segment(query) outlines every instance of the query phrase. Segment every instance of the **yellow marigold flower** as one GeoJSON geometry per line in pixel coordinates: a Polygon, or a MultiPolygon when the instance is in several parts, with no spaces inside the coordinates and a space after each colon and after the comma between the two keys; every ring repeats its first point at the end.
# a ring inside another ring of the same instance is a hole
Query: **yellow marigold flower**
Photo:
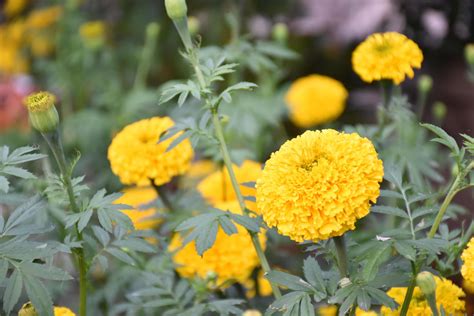
{"type": "Polygon", "coordinates": [[[463,261],[463,265],[461,269],[462,276],[463,276],[465,280],[472,282],[474,282],[474,238],[471,238],[471,239],[467,245],[466,249],[462,252],[461,258],[463,261]]]}
{"type": "Polygon", "coordinates": [[[299,79],[292,83],[285,97],[286,104],[289,110],[289,117],[294,124],[300,127],[307,128],[316,125],[332,121],[338,118],[344,110],[348,93],[342,83],[330,77],[319,75],[310,75],[299,79]]]}
{"type": "Polygon", "coordinates": [[[11,17],[16,15],[22,12],[28,4],[29,0],[6,0],[6,2],[4,5],[3,11],[4,13],[7,17],[11,17]]]}
{"type": "Polygon", "coordinates": [[[371,35],[354,50],[352,57],[352,63],[354,71],[360,76],[363,81],[369,82],[386,79],[391,80],[396,84],[399,84],[405,80],[405,75],[413,79],[414,73],[413,68],[420,68],[423,60],[423,56],[422,52],[416,43],[409,39],[404,35],[394,32],[376,33],[371,35]]]}
{"type": "Polygon", "coordinates": [[[271,227],[276,227],[280,233],[298,242],[306,240],[318,241],[341,235],[348,230],[354,229],[356,221],[369,213],[370,201],[375,203],[379,193],[379,189],[383,176],[383,166],[372,143],[367,139],[355,134],[340,133],[334,130],[328,129],[320,131],[309,131],[285,143],[266,163],[261,176],[257,181],[257,206],[265,222],[271,227]]]}
{"type": "MultiPolygon", "coordinates": [[[[326,305],[328,306],[323,306],[318,308],[318,315],[321,316],[336,316],[337,314],[337,306],[335,305],[326,305]]],[[[358,316],[377,316],[378,314],[374,311],[365,311],[357,307],[356,310],[355,315],[358,316]]]]}
{"type": "Polygon", "coordinates": [[[69,309],[70,308],[64,307],[54,307],[54,316],[76,316],[76,314],[69,309]]]}
{"type": "Polygon", "coordinates": [[[253,309],[252,310],[248,310],[244,311],[245,312],[241,315],[244,316],[262,316],[261,312],[257,310],[253,309]]]}
{"type": "Polygon", "coordinates": [[[187,173],[186,172],[186,176],[195,179],[200,179],[205,177],[212,173],[216,170],[216,165],[213,161],[208,159],[203,159],[205,160],[201,160],[193,162],[190,167],[187,173]]]}
{"type": "MultiPolygon", "coordinates": [[[[465,301],[461,298],[465,297],[465,293],[457,286],[449,280],[436,277],[435,278],[437,284],[436,289],[436,303],[439,310],[441,305],[442,305],[445,310],[447,315],[459,316],[464,315],[465,307],[465,301]]],[[[416,286],[414,292],[408,311],[407,315],[414,316],[419,316],[432,315],[429,305],[420,289],[416,286]]],[[[383,306],[380,313],[385,316],[397,316],[400,314],[401,306],[404,300],[407,288],[392,288],[386,293],[391,297],[400,305],[398,309],[393,311],[388,307],[383,306]]]]}
{"type": "Polygon", "coordinates": [[[22,49],[26,31],[24,20],[17,20],[8,24],[0,25],[0,73],[9,74],[28,73],[29,65],[28,60],[22,49]]]}
{"type": "Polygon", "coordinates": [[[123,184],[134,184],[142,186],[150,185],[152,179],[156,185],[161,185],[168,182],[175,176],[185,173],[188,169],[193,157],[193,151],[188,138],[172,149],[166,152],[166,150],[170,144],[178,135],[158,144],[159,136],[175,124],[170,117],[155,117],[153,118],[140,120],[127,126],[114,137],[108,149],[108,158],[110,162],[112,170],[120,179],[123,184]]]}
{"type": "Polygon", "coordinates": [[[84,23],[80,26],[79,33],[84,43],[88,46],[93,48],[98,47],[102,45],[105,39],[106,35],[106,26],[103,21],[97,20],[99,21],[91,21],[84,23]]]}
{"type": "MultiPolygon", "coordinates": [[[[258,256],[253,246],[249,233],[241,225],[236,225],[238,233],[228,236],[220,227],[214,245],[200,257],[196,251],[194,241],[182,247],[182,238],[178,233],[173,237],[169,246],[169,251],[174,252],[173,260],[177,267],[177,271],[182,277],[189,278],[198,277],[203,279],[212,274],[217,274],[217,285],[228,284],[232,282],[237,282],[244,283],[249,279],[252,272],[259,264],[258,256]]],[[[217,203],[216,207],[236,213],[240,213],[240,209],[237,201],[217,203]]],[[[266,240],[265,233],[259,234],[259,242],[264,250],[266,240]]]]}
{"type": "Polygon", "coordinates": [[[158,198],[158,196],[155,189],[151,187],[134,187],[123,190],[123,195],[114,202],[116,204],[125,204],[135,208],[123,210],[121,211],[130,218],[134,225],[135,229],[139,230],[154,229],[162,220],[153,217],[156,213],[156,209],[152,207],[145,209],[140,208],[152,202],[158,198]]]}
{"type": "Polygon", "coordinates": [[[369,310],[370,311],[365,311],[359,308],[356,308],[356,310],[355,315],[358,316],[378,316],[377,312],[369,310]]]}
{"type": "Polygon", "coordinates": [[[58,21],[61,15],[63,10],[61,6],[51,6],[46,8],[42,9],[35,10],[28,16],[27,21],[28,26],[33,29],[43,29],[51,26],[58,21]]]}
{"type": "Polygon", "coordinates": [[[43,91],[35,93],[29,95],[24,99],[24,103],[26,107],[27,107],[29,112],[41,112],[46,111],[53,107],[55,102],[56,102],[56,97],[52,94],[46,91],[43,91]]]}
{"type": "Polygon", "coordinates": [[[55,44],[51,39],[50,35],[41,33],[39,33],[34,36],[31,36],[29,41],[30,43],[31,53],[36,57],[45,57],[50,55],[54,52],[55,46],[55,44]]]}
{"type": "MultiPolygon", "coordinates": [[[[205,178],[198,184],[197,189],[210,204],[236,200],[236,196],[226,168],[222,166],[222,169],[214,172],[205,178]]],[[[245,160],[241,165],[242,166],[233,165],[233,169],[235,173],[237,180],[240,184],[247,182],[255,182],[261,173],[261,164],[257,162],[249,160],[245,160]]],[[[245,196],[255,196],[255,189],[244,185],[240,185],[241,192],[245,196]]],[[[246,201],[246,205],[251,211],[256,211],[255,203],[251,201],[246,201]]]]}
{"type": "Polygon", "coordinates": [[[28,110],[30,122],[33,127],[37,130],[42,133],[46,133],[54,131],[57,127],[59,123],[59,116],[57,111],[54,105],[56,98],[53,94],[45,91],[29,94],[24,100],[24,103],[28,110]]]}
{"type": "Polygon", "coordinates": [[[473,282],[463,279],[462,284],[463,287],[466,291],[467,292],[471,294],[474,294],[474,282],[473,282]]]}

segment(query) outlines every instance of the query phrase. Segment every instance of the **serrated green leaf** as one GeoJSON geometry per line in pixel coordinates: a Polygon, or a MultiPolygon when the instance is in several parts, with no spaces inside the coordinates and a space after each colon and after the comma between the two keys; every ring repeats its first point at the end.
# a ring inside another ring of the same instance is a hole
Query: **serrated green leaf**
{"type": "Polygon", "coordinates": [[[4,192],[4,193],[8,193],[9,189],[9,182],[6,177],[2,176],[0,176],[0,190],[4,192]]]}
{"type": "Polygon", "coordinates": [[[371,207],[371,212],[382,214],[384,214],[391,215],[404,218],[409,220],[409,217],[407,213],[401,209],[400,209],[396,207],[381,205],[376,205],[371,207]]]}
{"type": "Polygon", "coordinates": [[[34,179],[37,177],[30,172],[25,169],[17,167],[9,166],[3,167],[5,168],[0,169],[0,172],[14,176],[24,179],[34,179]]]}
{"type": "Polygon", "coordinates": [[[205,251],[211,248],[215,241],[217,235],[218,227],[218,222],[216,221],[212,221],[207,227],[207,229],[200,229],[198,236],[196,237],[195,244],[196,250],[199,255],[202,256],[205,251]]]}
{"type": "Polygon", "coordinates": [[[93,214],[92,208],[84,212],[82,212],[78,222],[78,229],[81,233],[88,224],[93,214]]]}
{"type": "Polygon", "coordinates": [[[395,241],[394,246],[398,253],[404,257],[411,261],[415,261],[416,259],[416,251],[410,244],[400,240],[401,241],[395,241]]]}
{"type": "Polygon", "coordinates": [[[14,270],[12,274],[8,280],[6,284],[6,288],[3,297],[3,306],[4,310],[8,315],[12,310],[18,301],[20,297],[23,285],[23,278],[21,274],[18,270],[14,270]]]}
{"type": "Polygon", "coordinates": [[[231,235],[236,233],[238,232],[237,228],[227,216],[221,216],[217,218],[221,227],[227,235],[231,235]]]}
{"type": "Polygon", "coordinates": [[[29,275],[23,275],[24,279],[24,283],[27,294],[33,305],[38,312],[39,315],[52,316],[54,315],[53,310],[53,303],[50,295],[46,287],[36,278],[29,275]]]}
{"type": "Polygon", "coordinates": [[[118,259],[128,264],[133,266],[135,265],[135,261],[129,255],[123,251],[117,248],[109,247],[110,248],[106,248],[105,251],[113,256],[118,259]]]}
{"type": "Polygon", "coordinates": [[[260,232],[260,228],[258,224],[255,219],[248,216],[244,215],[229,213],[233,221],[251,231],[256,233],[260,232]]]}
{"type": "Polygon", "coordinates": [[[61,269],[51,265],[40,264],[32,262],[21,262],[20,269],[23,275],[29,275],[38,278],[61,281],[71,280],[72,278],[67,272],[61,269]]]}
{"type": "Polygon", "coordinates": [[[374,279],[379,269],[380,264],[386,259],[386,255],[390,253],[390,249],[391,243],[389,242],[383,242],[376,250],[374,253],[370,255],[367,261],[363,266],[362,276],[364,280],[368,282],[374,279]]]}
{"type": "Polygon", "coordinates": [[[301,278],[281,271],[273,270],[266,274],[266,278],[278,284],[286,287],[292,290],[299,291],[303,291],[307,292],[311,294],[315,292],[315,289],[307,282],[301,278]]]}
{"type": "Polygon", "coordinates": [[[319,292],[323,295],[322,300],[327,294],[326,289],[326,285],[325,287],[326,282],[324,281],[322,271],[317,261],[313,257],[309,257],[304,260],[303,269],[304,275],[307,281],[319,292]]]}

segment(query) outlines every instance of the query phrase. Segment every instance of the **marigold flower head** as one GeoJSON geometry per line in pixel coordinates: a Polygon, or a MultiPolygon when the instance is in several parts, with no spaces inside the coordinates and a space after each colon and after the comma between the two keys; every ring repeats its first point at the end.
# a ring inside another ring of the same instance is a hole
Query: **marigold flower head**
{"type": "Polygon", "coordinates": [[[31,125],[37,130],[42,133],[46,133],[54,131],[57,127],[59,123],[59,116],[57,111],[54,105],[56,99],[54,95],[48,92],[43,91],[31,94],[24,99],[24,103],[27,108],[29,113],[29,117],[31,125]]]}
{"type": "Polygon", "coordinates": [[[76,316],[76,314],[69,309],[70,308],[64,307],[54,307],[54,316],[76,316]]]}
{"type": "MultiPolygon", "coordinates": [[[[457,286],[449,280],[435,277],[436,283],[436,303],[439,310],[442,305],[447,315],[459,316],[464,315],[465,307],[465,303],[462,297],[465,297],[465,293],[457,286]]],[[[411,316],[418,316],[433,315],[422,291],[416,286],[413,295],[407,314],[411,316]]],[[[391,297],[400,305],[397,310],[392,310],[388,307],[384,306],[381,309],[381,314],[385,316],[398,316],[406,294],[407,288],[392,288],[386,293],[391,297]]]]}
{"type": "Polygon", "coordinates": [[[248,310],[244,311],[245,312],[241,315],[244,316],[262,316],[262,313],[260,311],[253,309],[252,310],[248,310]]]}
{"type": "Polygon", "coordinates": [[[271,227],[276,227],[280,233],[298,242],[306,240],[318,241],[341,235],[348,230],[354,229],[356,221],[369,213],[370,201],[375,203],[379,193],[379,189],[383,176],[383,165],[370,141],[355,134],[346,134],[329,129],[319,131],[309,131],[285,143],[266,163],[261,176],[257,181],[257,206],[265,222],[271,227]]]}
{"type": "MultiPolygon", "coordinates": [[[[214,172],[209,175],[200,182],[197,187],[198,190],[209,203],[212,204],[228,201],[232,201],[237,199],[227,170],[224,166],[222,169],[214,172]]],[[[241,192],[245,196],[255,196],[255,189],[241,184],[247,182],[255,182],[261,173],[261,164],[257,162],[249,160],[245,160],[240,166],[233,165],[233,170],[240,185],[241,192]]],[[[255,203],[251,201],[246,201],[246,206],[253,211],[257,211],[255,203]]]]}
{"type": "Polygon", "coordinates": [[[153,217],[156,213],[156,209],[152,207],[144,209],[144,207],[158,198],[158,196],[155,189],[151,187],[134,187],[123,190],[123,195],[114,202],[116,204],[124,204],[133,207],[133,209],[126,209],[121,211],[129,217],[134,225],[135,229],[139,230],[154,229],[162,220],[153,217]]]}
{"type": "Polygon", "coordinates": [[[125,184],[135,184],[141,186],[150,185],[152,179],[156,185],[161,185],[168,182],[175,176],[185,173],[188,169],[193,157],[193,151],[190,143],[188,139],[183,141],[171,150],[167,151],[166,150],[170,144],[179,134],[163,142],[158,143],[159,136],[175,124],[170,117],[155,117],[148,119],[144,119],[131,124],[122,129],[113,139],[108,149],[108,157],[113,172],[119,177],[121,182],[125,184]]]}
{"type": "Polygon", "coordinates": [[[89,47],[94,48],[98,47],[102,45],[105,39],[106,35],[106,25],[103,21],[97,20],[99,21],[90,21],[82,24],[79,29],[79,33],[84,43],[89,47]]]}
{"type": "Polygon", "coordinates": [[[289,110],[289,118],[299,127],[307,128],[315,125],[329,122],[334,120],[340,116],[344,110],[348,93],[344,86],[338,81],[330,77],[319,75],[310,75],[296,80],[290,87],[285,97],[286,104],[289,110]]]}
{"type": "Polygon", "coordinates": [[[59,6],[52,6],[41,9],[36,10],[31,13],[28,17],[27,22],[28,26],[33,29],[43,29],[51,26],[58,21],[63,11],[62,7],[58,5],[59,6]]]}
{"type": "Polygon", "coordinates": [[[423,54],[417,44],[402,34],[394,32],[388,32],[386,33],[377,33],[370,35],[367,39],[357,46],[352,55],[352,63],[354,71],[360,76],[363,81],[369,82],[386,79],[387,80],[392,80],[395,84],[399,84],[404,81],[406,76],[413,78],[414,74],[413,68],[420,68],[423,60],[423,54]]]}
{"type": "Polygon", "coordinates": [[[474,282],[473,282],[463,279],[462,284],[463,289],[467,292],[471,294],[474,294],[474,282]]]}
{"type": "Polygon", "coordinates": [[[472,282],[474,282],[474,237],[471,239],[467,245],[466,249],[462,252],[461,258],[463,261],[463,265],[461,269],[462,276],[463,276],[465,280],[472,282]]]}
{"type": "MultiPolygon", "coordinates": [[[[219,228],[214,245],[201,256],[199,256],[196,250],[194,241],[182,247],[182,238],[178,233],[173,237],[169,246],[169,251],[174,252],[173,260],[177,267],[177,271],[182,277],[189,278],[199,277],[204,279],[211,274],[217,274],[217,284],[221,285],[225,283],[236,282],[245,283],[249,278],[252,272],[259,264],[258,256],[253,246],[251,238],[246,229],[239,225],[236,225],[238,232],[229,236],[220,228],[219,228]]],[[[240,213],[239,205],[237,201],[219,203],[215,205],[218,208],[236,213],[240,213]]],[[[265,249],[266,238],[264,233],[260,233],[258,238],[263,249],[265,249]]]]}
{"type": "MultiPolygon", "coordinates": [[[[325,306],[322,306],[318,308],[318,315],[321,316],[336,316],[338,310],[336,305],[329,305],[325,306]]],[[[377,316],[378,314],[374,311],[365,311],[357,307],[356,310],[355,315],[358,316],[377,316]]]]}
{"type": "Polygon", "coordinates": [[[24,100],[24,103],[30,112],[41,112],[46,111],[53,107],[55,102],[56,102],[56,97],[52,94],[46,91],[42,91],[28,95],[24,100]]]}
{"type": "MultiPolygon", "coordinates": [[[[39,316],[39,315],[35,308],[32,304],[31,302],[26,302],[19,311],[17,316],[39,316]]],[[[72,312],[69,308],[65,307],[60,307],[54,306],[53,308],[54,316],[76,316],[74,312],[72,312]]]]}
{"type": "Polygon", "coordinates": [[[16,15],[22,12],[28,4],[29,0],[7,0],[4,4],[3,10],[4,14],[8,17],[11,17],[16,15]]]}

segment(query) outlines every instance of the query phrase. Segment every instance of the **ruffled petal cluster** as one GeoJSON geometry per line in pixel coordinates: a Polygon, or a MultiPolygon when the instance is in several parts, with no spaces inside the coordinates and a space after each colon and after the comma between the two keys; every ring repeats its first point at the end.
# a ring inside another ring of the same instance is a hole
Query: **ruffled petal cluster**
{"type": "Polygon", "coordinates": [[[289,116],[291,121],[299,127],[308,128],[318,124],[326,123],[335,120],[341,115],[344,110],[348,93],[342,83],[330,77],[319,75],[310,75],[299,79],[292,83],[285,97],[286,104],[289,110],[289,116]]]}
{"type": "MultiPolygon", "coordinates": [[[[200,182],[197,187],[198,190],[202,195],[210,204],[214,204],[228,201],[232,201],[237,199],[227,170],[224,166],[222,169],[214,172],[209,175],[200,182]]],[[[261,164],[257,162],[249,160],[245,160],[240,166],[233,165],[233,170],[240,185],[240,189],[244,197],[245,196],[250,196],[254,197],[256,192],[254,188],[241,184],[247,182],[255,182],[262,172],[261,164]]],[[[246,201],[247,208],[256,212],[256,207],[254,202],[250,201],[246,201]]]]}
{"type": "MultiPolygon", "coordinates": [[[[439,310],[442,305],[447,315],[458,316],[465,315],[465,303],[463,299],[465,297],[465,293],[457,286],[449,280],[435,277],[436,285],[436,303],[439,310]]],[[[421,290],[416,286],[407,314],[407,315],[414,316],[421,316],[432,315],[432,312],[421,290]]],[[[383,316],[396,316],[400,315],[401,306],[403,302],[408,288],[392,288],[386,293],[391,297],[400,305],[397,310],[392,310],[388,307],[384,306],[380,309],[383,316]]]]}
{"type": "MultiPolygon", "coordinates": [[[[228,236],[220,227],[214,245],[204,253],[202,257],[198,255],[193,241],[182,247],[182,238],[178,233],[173,237],[169,246],[169,250],[173,252],[173,260],[177,267],[177,271],[182,277],[189,278],[199,277],[203,279],[212,274],[217,274],[217,286],[228,285],[233,282],[238,282],[245,283],[251,275],[253,270],[259,266],[259,261],[250,236],[246,229],[239,225],[236,225],[238,233],[228,236]]],[[[236,213],[240,213],[239,205],[237,201],[219,203],[215,205],[218,208],[236,213]]],[[[260,233],[259,240],[262,247],[264,250],[266,238],[264,233],[260,233]]]]}
{"type": "Polygon", "coordinates": [[[108,151],[108,157],[113,172],[119,177],[121,182],[125,184],[135,184],[141,186],[150,185],[152,179],[155,185],[161,185],[168,182],[175,176],[183,174],[189,169],[193,156],[193,150],[188,139],[183,141],[171,150],[167,151],[166,150],[170,144],[179,134],[158,144],[159,136],[175,124],[170,117],[155,117],[153,118],[140,120],[127,126],[114,137],[108,151]]]}
{"type": "Polygon", "coordinates": [[[474,282],[474,238],[471,238],[466,248],[463,252],[461,256],[462,261],[463,259],[463,264],[461,270],[462,275],[464,279],[472,283],[474,282]]]}
{"type": "Polygon", "coordinates": [[[357,46],[352,55],[352,63],[354,71],[360,76],[363,81],[370,82],[386,79],[386,80],[392,80],[396,85],[405,80],[406,76],[413,78],[414,74],[413,68],[420,68],[423,60],[423,54],[417,44],[402,34],[394,32],[389,32],[385,33],[376,33],[371,35],[363,42],[357,46]]]}
{"type": "Polygon", "coordinates": [[[121,211],[128,216],[134,225],[135,229],[140,230],[153,229],[162,221],[156,217],[156,209],[148,205],[158,198],[158,196],[155,189],[151,187],[134,187],[123,190],[123,195],[114,202],[116,204],[124,204],[133,207],[133,209],[126,209],[121,211]]]}
{"type": "Polygon", "coordinates": [[[320,131],[309,131],[285,143],[266,163],[261,176],[257,181],[257,206],[265,222],[271,227],[276,227],[280,233],[298,242],[306,240],[318,241],[341,235],[348,230],[354,229],[356,221],[369,213],[371,202],[375,203],[379,193],[380,183],[383,178],[383,166],[371,141],[356,134],[347,134],[327,129],[320,131]]]}
{"type": "Polygon", "coordinates": [[[70,308],[64,307],[54,307],[54,316],[75,316],[76,314],[69,309],[70,308]]]}

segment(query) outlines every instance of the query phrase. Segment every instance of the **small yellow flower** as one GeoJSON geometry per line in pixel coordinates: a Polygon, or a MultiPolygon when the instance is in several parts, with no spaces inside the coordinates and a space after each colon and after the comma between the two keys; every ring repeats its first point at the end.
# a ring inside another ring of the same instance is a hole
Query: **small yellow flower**
{"type": "MultiPolygon", "coordinates": [[[[436,283],[436,303],[439,310],[442,305],[447,315],[459,316],[464,315],[465,307],[465,303],[463,299],[465,295],[461,288],[458,287],[449,280],[435,277],[436,283]]],[[[432,315],[429,305],[420,289],[416,287],[409,307],[407,315],[414,316],[419,316],[432,315]]],[[[390,308],[383,306],[380,313],[384,316],[397,316],[400,314],[401,306],[404,300],[407,288],[392,288],[386,293],[391,297],[400,305],[398,309],[392,311],[390,308]]]]}
{"type": "Polygon", "coordinates": [[[54,307],[54,316],[76,316],[76,314],[69,309],[70,308],[64,307],[54,307]]]}
{"type": "Polygon", "coordinates": [[[40,112],[48,110],[52,107],[53,107],[55,102],[56,102],[56,97],[52,94],[46,91],[40,91],[42,92],[35,93],[30,95],[25,98],[24,102],[26,106],[30,112],[40,112]]]}
{"type": "MultiPolygon", "coordinates": [[[[205,178],[198,184],[197,189],[210,204],[236,200],[236,196],[226,168],[222,166],[222,169],[212,173],[205,178]]],[[[233,170],[240,185],[241,192],[245,196],[255,196],[255,189],[241,184],[247,182],[255,182],[261,173],[261,164],[257,162],[249,160],[245,160],[241,165],[242,166],[233,165],[233,170]]],[[[246,201],[246,205],[250,210],[257,211],[256,208],[255,203],[251,201],[246,201]]]]}
{"type": "Polygon", "coordinates": [[[110,162],[112,170],[120,179],[123,184],[135,184],[141,186],[146,186],[151,184],[151,180],[157,185],[161,185],[167,183],[175,176],[183,174],[189,169],[193,156],[193,151],[190,143],[188,139],[183,141],[171,150],[167,151],[166,150],[170,144],[179,134],[163,142],[158,143],[159,136],[174,125],[173,119],[166,117],[155,117],[153,118],[140,120],[127,126],[114,137],[108,149],[108,158],[110,162]]]}
{"type": "Polygon", "coordinates": [[[461,258],[463,261],[463,265],[461,269],[462,276],[463,276],[465,280],[472,282],[474,282],[474,238],[471,238],[471,239],[467,245],[466,249],[463,252],[461,258]]]}
{"type": "MultiPolygon", "coordinates": [[[[336,316],[337,314],[337,306],[335,305],[326,305],[328,306],[323,306],[318,308],[318,315],[321,316],[336,316]]],[[[374,311],[365,311],[357,307],[356,310],[355,315],[358,316],[377,316],[378,314],[374,311]]]]}
{"type": "Polygon", "coordinates": [[[318,124],[330,122],[338,118],[344,110],[348,93],[344,86],[338,81],[330,77],[319,75],[310,75],[299,79],[292,83],[285,97],[286,103],[289,110],[289,115],[292,122],[299,127],[308,128],[318,124]]]}
{"type": "Polygon", "coordinates": [[[0,26],[0,73],[8,74],[28,73],[29,65],[29,61],[23,49],[25,38],[26,29],[24,21],[20,19],[18,19],[10,23],[1,25],[0,26]]]}
{"type": "Polygon", "coordinates": [[[251,309],[253,310],[249,310],[243,311],[245,312],[241,315],[244,316],[262,316],[261,312],[257,310],[251,309]]]}
{"type": "Polygon", "coordinates": [[[61,6],[51,6],[43,9],[39,9],[34,11],[28,16],[27,20],[27,24],[29,28],[37,30],[46,28],[51,26],[58,21],[62,14],[63,10],[61,6]]]}
{"type": "Polygon", "coordinates": [[[134,187],[123,190],[123,195],[113,203],[118,204],[126,204],[134,208],[121,211],[129,217],[137,230],[146,230],[155,228],[161,221],[161,219],[153,218],[156,214],[156,209],[152,207],[144,209],[141,208],[157,199],[158,197],[155,189],[151,187],[134,187]]]}
{"type": "Polygon", "coordinates": [[[57,111],[54,105],[56,99],[54,95],[48,92],[43,91],[41,92],[31,94],[24,99],[24,103],[28,110],[30,122],[33,127],[37,130],[42,133],[46,133],[54,131],[57,127],[59,123],[59,116],[57,111]]]}
{"type": "Polygon", "coordinates": [[[409,39],[404,35],[394,32],[376,33],[371,35],[355,49],[352,55],[352,63],[354,71],[360,76],[363,81],[369,82],[386,79],[387,80],[392,80],[395,84],[399,84],[404,81],[406,76],[413,78],[414,74],[413,68],[420,68],[423,60],[423,56],[422,52],[416,43],[409,39]]]}
{"type": "Polygon", "coordinates": [[[104,43],[106,36],[106,26],[104,22],[99,20],[100,21],[90,21],[85,23],[80,26],[79,33],[85,45],[92,48],[100,47],[104,43]]]}
{"type": "MultiPolygon", "coordinates": [[[[169,246],[169,250],[173,252],[173,260],[177,267],[177,271],[182,277],[189,278],[198,277],[204,279],[211,274],[217,274],[217,284],[224,287],[234,282],[246,283],[254,269],[259,266],[259,261],[250,236],[246,229],[237,224],[238,233],[228,236],[220,227],[214,245],[201,256],[196,252],[195,243],[191,242],[182,247],[182,238],[178,233],[173,237],[169,246]]],[[[218,208],[236,213],[241,212],[237,201],[219,203],[215,205],[218,208]]],[[[266,238],[264,233],[260,233],[259,240],[262,247],[264,250],[266,238]]]]}
{"type": "Polygon", "coordinates": [[[50,55],[54,52],[55,46],[54,42],[51,39],[49,35],[40,32],[34,36],[31,37],[29,41],[30,43],[31,53],[36,57],[45,57],[50,55]]]}
{"type": "Polygon", "coordinates": [[[340,133],[334,130],[327,129],[320,131],[309,131],[283,144],[277,152],[273,153],[266,163],[261,176],[257,181],[257,207],[267,225],[277,228],[280,234],[288,236],[293,240],[299,242],[306,240],[318,241],[341,235],[355,227],[355,222],[369,213],[371,202],[374,203],[379,195],[379,189],[383,176],[383,166],[371,141],[356,134],[340,133]]]}
{"type": "Polygon", "coordinates": [[[3,11],[7,17],[11,17],[17,15],[23,11],[29,2],[29,0],[6,0],[6,2],[4,5],[3,11]]]}

